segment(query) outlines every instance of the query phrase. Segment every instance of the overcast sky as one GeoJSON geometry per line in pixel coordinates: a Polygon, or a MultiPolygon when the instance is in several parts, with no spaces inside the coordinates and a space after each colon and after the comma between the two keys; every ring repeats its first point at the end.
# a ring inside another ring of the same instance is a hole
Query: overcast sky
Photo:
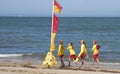
{"type": "MultiPolygon", "coordinates": [[[[92,16],[90,17],[97,16],[107,16],[112,17],[110,16],[116,17],[120,17],[120,0],[57,0],[61,5],[63,7],[62,14],[63,18],[65,16],[72,16],[83,17],[86,16],[84,17],[92,16]]],[[[51,16],[52,12],[52,0],[0,0],[0,16],[51,16]]]]}

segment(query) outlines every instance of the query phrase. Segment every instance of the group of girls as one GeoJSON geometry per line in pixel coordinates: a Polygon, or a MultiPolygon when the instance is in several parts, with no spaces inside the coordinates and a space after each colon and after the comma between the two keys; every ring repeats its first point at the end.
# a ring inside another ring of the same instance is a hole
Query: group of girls
{"type": "MultiPolygon", "coordinates": [[[[71,42],[68,43],[67,50],[69,50],[70,54],[68,60],[68,66],[71,66],[71,60],[73,60],[73,61],[76,65],[81,58],[81,66],[80,66],[81,68],[84,64],[87,65],[88,65],[85,60],[85,59],[87,55],[87,51],[88,53],[85,40],[82,40],[80,41],[81,45],[80,51],[77,57],[74,49],[73,43],[71,42]]],[[[99,59],[99,50],[100,46],[98,45],[96,40],[93,40],[93,45],[91,51],[93,55],[92,60],[92,65],[89,67],[93,67],[95,60],[96,60],[99,66],[100,69],[101,65],[99,59]]],[[[65,65],[63,61],[64,53],[64,49],[63,40],[59,40],[59,43],[58,54],[57,54],[60,59],[61,63],[61,67],[64,67],[65,65]]]]}

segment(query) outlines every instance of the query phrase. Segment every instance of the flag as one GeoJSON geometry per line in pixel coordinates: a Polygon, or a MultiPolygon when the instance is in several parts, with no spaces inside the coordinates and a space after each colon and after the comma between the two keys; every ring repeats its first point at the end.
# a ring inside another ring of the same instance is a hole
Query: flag
{"type": "Polygon", "coordinates": [[[51,36],[51,40],[50,51],[54,51],[55,49],[55,41],[54,43],[56,34],[58,27],[59,21],[57,16],[55,14],[56,11],[57,13],[61,14],[61,10],[62,8],[60,4],[55,0],[54,1],[54,5],[53,3],[54,7],[52,15],[52,29],[51,33],[52,31],[51,36]]]}
{"type": "Polygon", "coordinates": [[[54,51],[55,49],[55,43],[54,42],[56,34],[58,28],[58,24],[59,22],[58,18],[54,13],[53,15],[53,22],[52,31],[51,40],[51,44],[50,51],[54,51]]]}
{"type": "Polygon", "coordinates": [[[56,33],[58,28],[58,24],[59,22],[58,18],[54,13],[53,16],[53,31],[52,29],[53,33],[56,33]]]}
{"type": "Polygon", "coordinates": [[[61,10],[62,8],[60,4],[55,0],[54,1],[54,12],[56,12],[60,14],[61,14],[61,10]]]}

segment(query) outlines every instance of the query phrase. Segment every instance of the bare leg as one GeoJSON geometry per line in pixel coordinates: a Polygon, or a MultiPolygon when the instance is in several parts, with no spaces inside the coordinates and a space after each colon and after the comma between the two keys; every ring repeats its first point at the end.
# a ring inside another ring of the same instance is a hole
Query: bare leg
{"type": "Polygon", "coordinates": [[[65,66],[63,61],[62,57],[60,57],[61,65],[63,68],[65,66]]]}
{"type": "Polygon", "coordinates": [[[87,66],[88,66],[87,62],[83,59],[82,60],[81,67],[85,64],[87,66]]]}
{"type": "Polygon", "coordinates": [[[62,66],[66,66],[65,65],[63,61],[63,58],[62,60],[62,66]]]}
{"type": "Polygon", "coordinates": [[[68,62],[68,66],[70,66],[70,61],[71,59],[69,57],[68,62]]]}
{"type": "Polygon", "coordinates": [[[100,69],[101,67],[101,65],[99,59],[97,58],[96,60],[99,66],[100,69]]]}
{"type": "Polygon", "coordinates": [[[88,66],[88,64],[85,60],[83,61],[86,66],[88,66]]]}
{"type": "Polygon", "coordinates": [[[80,68],[82,67],[84,63],[84,59],[80,59],[82,60],[80,68]]]}
{"type": "Polygon", "coordinates": [[[93,67],[95,59],[93,57],[92,59],[92,63],[91,67],[93,67]]]}

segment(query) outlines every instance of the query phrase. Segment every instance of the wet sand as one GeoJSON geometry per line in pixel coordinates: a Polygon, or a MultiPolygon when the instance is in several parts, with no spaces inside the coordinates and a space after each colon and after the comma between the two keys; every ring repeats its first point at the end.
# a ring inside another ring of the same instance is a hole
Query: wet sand
{"type": "Polygon", "coordinates": [[[58,67],[60,68],[43,68],[45,69],[41,68],[41,64],[30,64],[29,62],[23,63],[17,63],[9,62],[11,63],[6,62],[8,63],[0,62],[0,74],[120,74],[120,68],[108,67],[110,68],[102,66],[104,67],[100,69],[96,68],[98,67],[92,68],[85,67],[81,68],[77,67],[70,66],[72,67],[67,67],[67,66],[63,68],[58,67]]]}

